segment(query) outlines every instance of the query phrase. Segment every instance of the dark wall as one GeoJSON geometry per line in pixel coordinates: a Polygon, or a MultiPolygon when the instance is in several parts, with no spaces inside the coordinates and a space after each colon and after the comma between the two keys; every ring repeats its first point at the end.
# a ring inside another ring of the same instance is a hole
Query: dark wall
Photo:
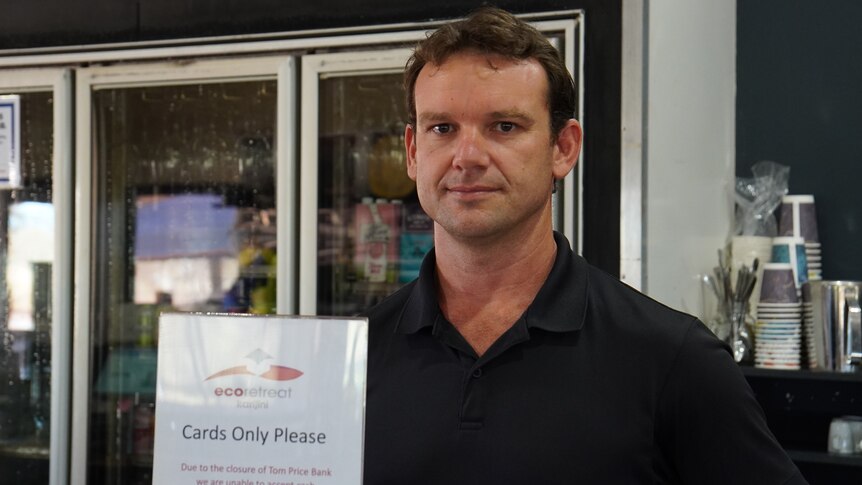
{"type": "Polygon", "coordinates": [[[862,178],[862,2],[855,0],[738,0],[737,117],[737,175],[749,177],[751,165],[760,160],[772,160],[790,167],[790,194],[814,194],[823,254],[824,279],[862,279],[862,252],[858,249],[862,230],[862,201],[859,196],[862,178]]]}
{"type": "MultiPolygon", "coordinates": [[[[295,0],[4,0],[0,17],[0,55],[20,53],[20,49],[83,45],[90,49],[104,43],[127,42],[276,32],[425,21],[459,17],[486,2],[461,0],[391,2],[382,0],[317,0],[312,2],[295,0]]],[[[585,127],[584,256],[598,266],[615,275],[619,275],[620,115],[621,28],[621,0],[512,0],[495,2],[498,6],[519,13],[583,9],[586,17],[585,42],[585,127]]]]}

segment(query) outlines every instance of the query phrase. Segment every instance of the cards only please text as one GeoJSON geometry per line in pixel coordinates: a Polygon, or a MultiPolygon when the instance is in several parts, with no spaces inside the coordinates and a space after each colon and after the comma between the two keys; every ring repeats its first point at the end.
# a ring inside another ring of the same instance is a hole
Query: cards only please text
{"type": "Polygon", "coordinates": [[[235,441],[254,442],[264,445],[268,442],[277,443],[321,445],[327,444],[327,436],[324,432],[308,431],[294,431],[286,427],[278,427],[267,430],[260,427],[250,428],[245,428],[241,426],[236,426],[229,430],[218,425],[211,428],[204,428],[186,425],[182,428],[183,439],[203,441],[225,441],[229,439],[235,441]]]}

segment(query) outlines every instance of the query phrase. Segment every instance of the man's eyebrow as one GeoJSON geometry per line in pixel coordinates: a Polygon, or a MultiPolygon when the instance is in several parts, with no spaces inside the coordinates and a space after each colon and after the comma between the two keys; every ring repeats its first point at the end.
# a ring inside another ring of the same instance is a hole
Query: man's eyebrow
{"type": "MultiPolygon", "coordinates": [[[[499,120],[504,119],[517,120],[527,125],[533,124],[535,120],[532,116],[522,111],[515,109],[509,110],[495,111],[488,114],[489,119],[499,120]]],[[[451,120],[452,114],[445,112],[422,112],[417,118],[417,122],[425,124],[447,121],[451,120]]]]}
{"type": "Polygon", "coordinates": [[[517,120],[526,125],[531,125],[536,121],[533,117],[522,111],[515,109],[510,110],[496,111],[490,114],[491,118],[496,120],[505,119],[510,119],[517,120]]]}
{"type": "Polygon", "coordinates": [[[436,122],[447,121],[451,119],[451,115],[449,113],[441,112],[424,112],[418,115],[417,121],[420,123],[432,123],[436,122]]]}

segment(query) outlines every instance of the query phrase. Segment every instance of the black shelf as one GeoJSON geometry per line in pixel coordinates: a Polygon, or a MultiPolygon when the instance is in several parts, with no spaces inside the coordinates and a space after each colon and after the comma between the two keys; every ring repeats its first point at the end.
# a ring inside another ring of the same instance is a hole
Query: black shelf
{"type": "Polygon", "coordinates": [[[820,451],[794,450],[791,449],[786,451],[794,462],[801,463],[822,464],[839,466],[844,467],[853,467],[862,469],[862,455],[857,454],[853,455],[841,455],[831,454],[827,452],[820,451]]]}
{"type": "Polygon", "coordinates": [[[833,381],[842,382],[855,382],[862,385],[862,373],[845,373],[821,371],[803,370],[783,370],[767,369],[745,366],[741,366],[740,368],[746,377],[758,377],[778,379],[799,380],[833,381]]]}
{"type": "Polygon", "coordinates": [[[777,370],[742,367],[742,371],[756,395],[767,416],[770,417],[770,411],[779,411],[790,415],[801,414],[828,417],[847,415],[862,415],[862,374],[851,374],[802,370],[796,371],[777,370]]]}
{"type": "Polygon", "coordinates": [[[862,455],[835,455],[827,452],[829,424],[833,418],[848,415],[862,416],[862,373],[853,374],[805,370],[779,370],[744,367],[740,369],[747,380],[764,412],[770,429],[811,485],[837,485],[862,483],[862,455]]]}

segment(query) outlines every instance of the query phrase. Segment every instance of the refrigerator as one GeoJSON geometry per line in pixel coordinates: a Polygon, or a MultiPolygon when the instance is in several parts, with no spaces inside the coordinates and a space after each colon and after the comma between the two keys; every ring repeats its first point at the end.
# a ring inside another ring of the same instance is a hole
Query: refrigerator
{"type": "MultiPolygon", "coordinates": [[[[414,183],[406,176],[403,135],[405,102],[401,74],[413,43],[425,35],[424,26],[391,31],[194,47],[123,53],[124,62],[84,63],[69,69],[0,75],[0,92],[18,95],[30,127],[24,138],[53,154],[23,157],[21,188],[0,191],[0,260],[4,286],[17,286],[21,276],[9,274],[14,259],[14,220],[40,221],[54,245],[50,256],[27,259],[31,323],[24,335],[13,324],[8,299],[0,298],[0,319],[2,384],[15,389],[0,395],[0,469],[24,470],[15,483],[144,485],[152,482],[159,315],[165,312],[199,312],[346,316],[360,313],[416,277],[422,259],[433,245],[432,223],[419,206],[414,183]],[[53,210],[53,219],[14,208],[32,202],[53,210]],[[52,160],[38,166],[27,157],[52,160]]],[[[582,78],[582,17],[535,22],[558,45],[579,85],[582,78]]],[[[554,225],[580,246],[580,169],[561,183],[554,197],[554,225]]]]}
{"type": "Polygon", "coordinates": [[[71,481],[92,484],[148,484],[152,482],[159,317],[164,312],[243,313],[270,314],[278,311],[278,292],[286,271],[278,259],[289,253],[279,235],[289,183],[283,183],[276,168],[279,152],[292,145],[280,135],[293,121],[279,118],[292,109],[284,95],[294,61],[290,56],[271,56],[248,59],[202,60],[179,64],[163,62],[82,69],[77,74],[76,105],[90,108],[77,110],[77,125],[92,128],[76,146],[78,159],[92,162],[77,165],[76,184],[86,198],[76,206],[76,237],[84,243],[76,247],[77,289],[76,323],[83,331],[75,333],[73,403],[87,403],[73,408],[71,481]]]}
{"type": "Polygon", "coordinates": [[[414,182],[407,176],[404,142],[405,99],[401,72],[411,52],[407,49],[384,50],[303,56],[302,62],[302,129],[300,228],[300,260],[299,312],[305,314],[334,315],[354,315],[375,304],[417,276],[420,260],[433,246],[433,224],[419,205],[414,182]]]}
{"type": "Polygon", "coordinates": [[[0,77],[0,167],[0,267],[0,474],[4,482],[22,484],[62,483],[69,463],[64,454],[68,449],[71,348],[68,344],[71,332],[71,245],[62,243],[71,237],[71,73],[63,69],[23,69],[0,77]]]}

